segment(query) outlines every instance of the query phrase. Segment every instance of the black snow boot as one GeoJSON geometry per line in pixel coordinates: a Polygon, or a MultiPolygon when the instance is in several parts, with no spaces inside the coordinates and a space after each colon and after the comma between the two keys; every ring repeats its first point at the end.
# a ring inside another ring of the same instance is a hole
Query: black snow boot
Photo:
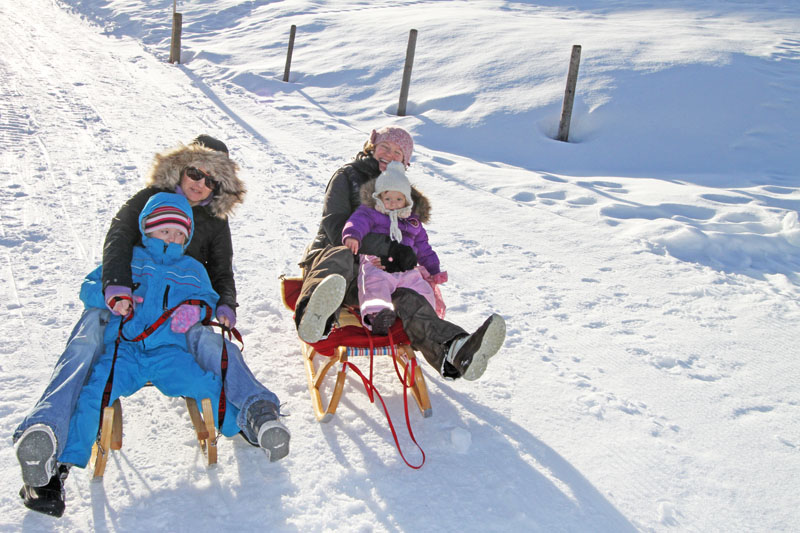
{"type": "Polygon", "coordinates": [[[56,472],[45,486],[39,487],[35,487],[25,484],[20,490],[19,494],[22,499],[24,504],[28,509],[55,517],[61,517],[65,510],[65,492],[64,483],[69,473],[69,467],[66,465],[59,465],[56,472]]]}
{"type": "Polygon", "coordinates": [[[370,324],[372,333],[377,336],[386,336],[394,323],[396,319],[396,315],[394,311],[387,308],[388,309],[383,309],[377,313],[370,315],[370,324]]]}
{"type": "Polygon", "coordinates": [[[451,344],[447,355],[446,360],[461,373],[462,378],[468,381],[473,381],[481,377],[486,369],[488,360],[498,352],[505,340],[506,328],[504,319],[499,314],[492,314],[473,334],[455,339],[451,344]]]}

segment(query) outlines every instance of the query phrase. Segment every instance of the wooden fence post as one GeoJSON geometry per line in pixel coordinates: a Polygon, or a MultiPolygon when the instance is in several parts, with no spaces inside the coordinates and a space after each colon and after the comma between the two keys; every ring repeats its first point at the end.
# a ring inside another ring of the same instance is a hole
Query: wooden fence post
{"type": "Polygon", "coordinates": [[[404,69],[399,102],[397,113],[398,116],[406,116],[406,108],[409,89],[411,74],[415,52],[417,33],[416,29],[410,30],[406,58],[404,69]]]}
{"type": "Polygon", "coordinates": [[[173,12],[173,17],[172,34],[170,52],[169,62],[174,63],[176,62],[180,64],[181,31],[182,31],[182,13],[173,12]]]}
{"type": "Polygon", "coordinates": [[[289,41],[283,81],[288,83],[289,79],[290,69],[296,31],[296,25],[291,25],[289,41]]]}
{"type": "Polygon", "coordinates": [[[557,140],[567,142],[568,138],[578,73],[581,53],[581,45],[573,45],[572,50],[566,87],[558,133],[557,140]]]}

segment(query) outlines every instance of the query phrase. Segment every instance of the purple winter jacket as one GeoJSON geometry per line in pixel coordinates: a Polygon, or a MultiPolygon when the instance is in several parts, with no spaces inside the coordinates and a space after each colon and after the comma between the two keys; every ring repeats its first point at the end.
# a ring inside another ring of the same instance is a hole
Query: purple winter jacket
{"type": "MultiPolygon", "coordinates": [[[[439,274],[440,270],[439,258],[428,242],[428,236],[418,215],[413,212],[409,217],[398,219],[398,226],[403,236],[401,244],[412,247],[417,255],[418,263],[426,268],[431,275],[439,274]]],[[[349,237],[354,238],[361,242],[364,236],[370,233],[376,233],[389,235],[390,227],[390,220],[389,216],[378,211],[373,207],[361,204],[345,223],[342,233],[342,241],[349,237]]]]}

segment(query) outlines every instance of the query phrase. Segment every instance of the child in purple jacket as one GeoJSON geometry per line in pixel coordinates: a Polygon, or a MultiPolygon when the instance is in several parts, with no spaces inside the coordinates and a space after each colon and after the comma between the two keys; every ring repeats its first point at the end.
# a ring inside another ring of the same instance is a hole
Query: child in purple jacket
{"type": "Polygon", "coordinates": [[[387,234],[392,241],[388,256],[381,259],[366,255],[361,255],[357,280],[360,309],[364,323],[375,335],[386,335],[396,318],[392,302],[392,293],[399,288],[408,288],[424,296],[435,310],[443,309],[443,305],[436,301],[434,286],[447,281],[447,273],[440,270],[439,258],[430,246],[427,233],[422,224],[428,220],[430,208],[427,200],[423,195],[414,206],[411,196],[411,186],[406,176],[403,164],[399,162],[391,162],[375,181],[366,183],[361,190],[362,205],[358,207],[345,224],[342,233],[342,243],[357,255],[362,238],[370,233],[387,234]]]}

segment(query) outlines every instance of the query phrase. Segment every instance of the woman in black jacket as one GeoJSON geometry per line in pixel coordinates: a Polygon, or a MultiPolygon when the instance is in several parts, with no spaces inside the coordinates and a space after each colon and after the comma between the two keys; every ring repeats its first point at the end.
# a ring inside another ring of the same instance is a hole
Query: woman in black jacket
{"type": "MultiPolygon", "coordinates": [[[[408,168],[413,150],[413,140],[408,132],[398,127],[385,127],[374,131],[354,160],[337,169],[327,186],[323,206],[323,213],[317,236],[308,247],[300,264],[305,275],[295,310],[295,320],[299,337],[311,345],[328,334],[334,323],[342,302],[357,305],[357,283],[358,263],[349,248],[341,243],[343,225],[361,203],[360,190],[362,185],[377,178],[391,161],[400,161],[408,168]]],[[[395,313],[400,319],[414,349],[420,351],[431,366],[446,378],[478,379],[484,372],[487,362],[501,347],[505,337],[505,322],[499,314],[492,314],[471,336],[459,326],[439,318],[425,298],[413,291],[402,288],[392,294],[395,313]]],[[[390,259],[393,264],[403,265],[402,271],[416,266],[416,256],[410,247],[391,241],[387,235],[369,234],[361,242],[359,252],[384,258],[384,264],[390,259]]],[[[412,199],[416,204],[423,196],[412,186],[412,199]]]]}
{"type": "Polygon", "coordinates": [[[236,290],[232,266],[233,251],[228,216],[243,199],[246,191],[244,184],[237,176],[238,165],[228,157],[227,148],[221,141],[201,135],[194,143],[156,155],[154,163],[146,182],[147,187],[137,193],[125,203],[113,219],[105,240],[103,252],[103,287],[107,300],[114,296],[130,296],[131,282],[130,263],[133,247],[141,242],[141,233],[138,227],[138,217],[149,198],[159,192],[178,192],[184,195],[192,206],[195,223],[194,236],[185,253],[204,264],[211,280],[213,288],[220,296],[217,314],[218,321],[231,328],[235,324],[236,290]],[[208,147],[202,141],[213,146],[208,147]]]}
{"type": "MultiPolygon", "coordinates": [[[[217,307],[217,320],[231,328],[236,322],[236,289],[232,267],[233,252],[228,218],[235,206],[243,201],[246,190],[244,184],[237,176],[238,166],[229,157],[225,143],[203,134],[192,142],[156,155],[144,189],[138,192],[123,205],[113,220],[104,244],[102,273],[104,296],[108,309],[86,309],[74,329],[40,400],[15,431],[14,438],[24,480],[20,495],[30,509],[60,517],[64,511],[63,483],[69,467],[55,462],[67,440],[69,424],[79,393],[104,345],[103,336],[109,312],[125,316],[131,311],[132,279],[130,268],[133,247],[142,242],[137,220],[148,199],[159,192],[176,192],[186,197],[192,207],[195,224],[193,237],[185,252],[203,264],[207,270],[213,287],[220,297],[217,307]]],[[[237,423],[248,442],[264,449],[271,462],[288,455],[290,435],[279,419],[279,401],[276,395],[259,383],[247,366],[237,346],[198,322],[186,332],[188,347],[202,368],[221,376],[221,356],[223,341],[227,345],[228,365],[224,383],[226,398],[238,411],[237,423]]]]}

